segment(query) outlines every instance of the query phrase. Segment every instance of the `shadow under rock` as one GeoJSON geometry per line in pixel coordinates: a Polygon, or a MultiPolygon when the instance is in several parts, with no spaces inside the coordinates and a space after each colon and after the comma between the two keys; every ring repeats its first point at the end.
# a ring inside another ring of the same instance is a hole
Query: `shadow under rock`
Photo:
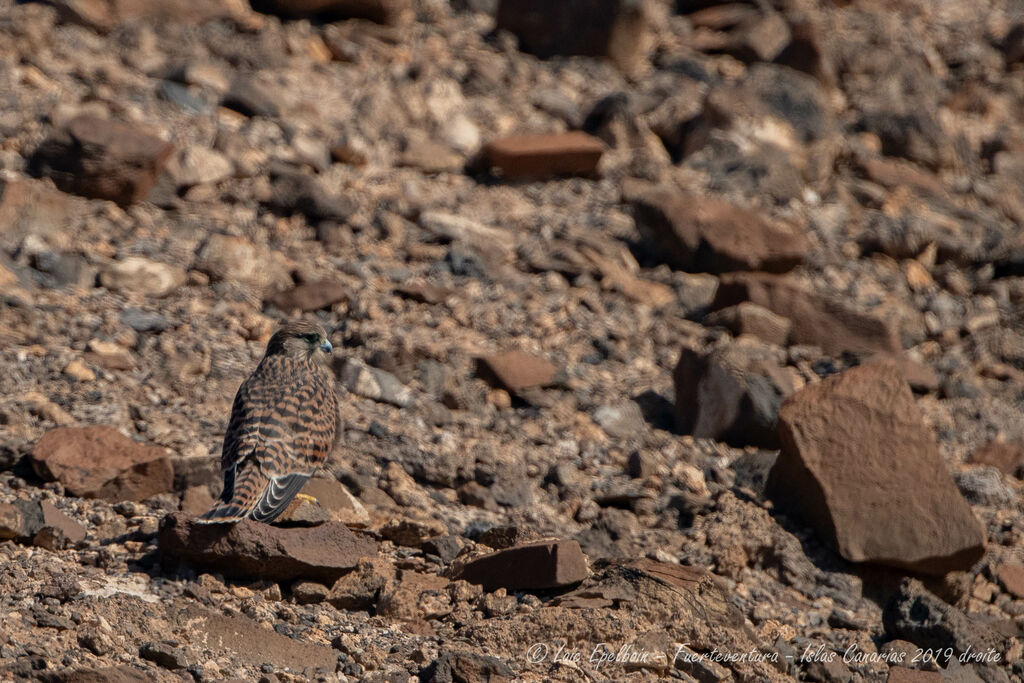
{"type": "Polygon", "coordinates": [[[631,398],[639,407],[644,420],[653,428],[659,429],[673,433],[678,433],[675,421],[674,407],[672,402],[663,396],[652,390],[648,390],[631,398]]]}

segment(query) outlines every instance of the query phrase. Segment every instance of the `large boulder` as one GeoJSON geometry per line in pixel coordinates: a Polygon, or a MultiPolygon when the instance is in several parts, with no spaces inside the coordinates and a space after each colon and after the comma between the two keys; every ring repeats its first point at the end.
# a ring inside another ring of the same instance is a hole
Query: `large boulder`
{"type": "Polygon", "coordinates": [[[780,407],[778,423],[781,452],[769,476],[769,493],[779,504],[799,512],[846,560],[887,565],[922,573],[939,575],[968,568],[984,554],[985,535],[972,510],[958,490],[939,452],[937,442],[925,423],[905,380],[886,365],[873,363],[855,368],[799,390],[780,407]]]}
{"type": "Polygon", "coordinates": [[[98,498],[111,501],[141,500],[157,494],[171,491],[173,484],[173,469],[167,449],[136,442],[109,426],[90,426],[86,427],[62,427],[49,431],[37,442],[31,456],[31,463],[37,474],[44,479],[59,481],[70,495],[86,498],[98,498]]]}

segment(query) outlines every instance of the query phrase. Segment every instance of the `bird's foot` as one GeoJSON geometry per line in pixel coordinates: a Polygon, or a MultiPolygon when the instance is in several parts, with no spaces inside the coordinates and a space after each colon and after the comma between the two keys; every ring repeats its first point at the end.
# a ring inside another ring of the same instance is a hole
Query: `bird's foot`
{"type": "Polygon", "coordinates": [[[313,496],[307,494],[301,493],[295,494],[295,500],[299,501],[299,500],[307,502],[314,505],[319,505],[319,501],[313,496]]]}

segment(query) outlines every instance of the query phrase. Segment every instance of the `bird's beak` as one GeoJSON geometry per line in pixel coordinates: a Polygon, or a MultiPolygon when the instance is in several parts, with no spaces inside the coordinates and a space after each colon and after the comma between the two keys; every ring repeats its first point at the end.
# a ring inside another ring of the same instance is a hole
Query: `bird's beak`
{"type": "Polygon", "coordinates": [[[327,353],[332,353],[333,347],[329,340],[324,340],[319,349],[327,353]]]}

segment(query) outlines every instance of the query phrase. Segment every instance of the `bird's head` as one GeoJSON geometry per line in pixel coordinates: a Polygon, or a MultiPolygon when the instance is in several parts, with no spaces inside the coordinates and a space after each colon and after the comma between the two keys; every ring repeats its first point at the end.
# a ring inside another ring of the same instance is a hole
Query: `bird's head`
{"type": "Polygon", "coordinates": [[[323,327],[315,323],[304,321],[288,322],[277,330],[268,342],[265,356],[282,355],[298,360],[327,363],[331,357],[333,348],[323,327]]]}

